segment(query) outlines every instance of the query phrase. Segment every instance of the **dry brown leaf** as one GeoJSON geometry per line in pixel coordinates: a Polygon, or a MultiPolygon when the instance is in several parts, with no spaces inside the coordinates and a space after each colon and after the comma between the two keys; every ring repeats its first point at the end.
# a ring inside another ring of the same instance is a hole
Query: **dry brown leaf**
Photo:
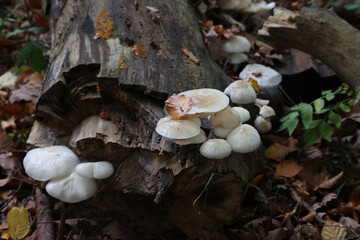
{"type": "Polygon", "coordinates": [[[296,181],[292,183],[292,184],[295,189],[297,193],[303,197],[308,198],[310,195],[308,191],[307,192],[306,187],[304,183],[298,180],[296,180],[296,181]]]}
{"type": "Polygon", "coordinates": [[[316,187],[313,189],[316,190],[319,188],[323,188],[328,189],[334,186],[335,185],[336,185],[343,175],[343,172],[340,172],[339,174],[329,179],[327,179],[321,183],[316,187]]]}
{"type": "Polygon", "coordinates": [[[315,212],[317,211],[310,211],[307,215],[301,218],[300,217],[300,221],[309,222],[313,221],[313,220],[315,217],[317,213],[315,212]]]}
{"type": "Polygon", "coordinates": [[[167,99],[165,103],[166,109],[168,113],[168,114],[172,116],[172,119],[177,120],[181,118],[181,117],[185,115],[191,110],[192,106],[192,99],[189,97],[184,96],[186,95],[175,95],[174,93],[174,95],[167,99]]]}
{"type": "Polygon", "coordinates": [[[284,140],[283,145],[289,148],[290,153],[291,152],[299,150],[299,141],[296,139],[292,137],[289,137],[285,142],[284,140]]]}
{"type": "Polygon", "coordinates": [[[186,55],[188,56],[190,60],[197,64],[199,64],[200,60],[195,57],[191,51],[187,48],[184,48],[182,49],[185,54],[186,55]]]}
{"type": "Polygon", "coordinates": [[[13,142],[4,130],[0,128],[0,153],[2,152],[6,152],[10,150],[13,144],[13,142]]]}
{"type": "Polygon", "coordinates": [[[276,173],[281,176],[290,178],[296,176],[301,170],[303,168],[294,161],[290,160],[284,160],[283,162],[278,165],[276,169],[276,173]]]}
{"type": "Polygon", "coordinates": [[[299,174],[302,180],[306,181],[308,183],[309,187],[314,188],[320,184],[326,179],[327,171],[326,167],[318,161],[315,161],[311,159],[307,160],[301,164],[302,168],[302,170],[299,174]]]}
{"type": "Polygon", "coordinates": [[[327,220],[322,230],[321,235],[322,239],[325,240],[335,240],[333,239],[340,240],[344,240],[346,236],[346,227],[337,222],[334,221],[330,219],[328,220],[327,220]]]}
{"type": "Polygon", "coordinates": [[[141,57],[145,58],[147,55],[147,53],[144,47],[139,43],[135,43],[133,47],[131,49],[133,53],[134,51],[134,54],[140,57],[141,57]]]}
{"type": "Polygon", "coordinates": [[[327,203],[334,199],[337,199],[337,194],[333,193],[327,193],[329,194],[325,195],[320,203],[321,206],[326,206],[327,203]]]}
{"type": "Polygon", "coordinates": [[[160,17],[160,12],[159,10],[155,8],[150,6],[146,6],[147,11],[150,15],[152,20],[156,23],[158,24],[160,23],[161,15],[160,17]]]}
{"type": "Polygon", "coordinates": [[[275,142],[275,143],[268,147],[265,151],[265,157],[269,159],[273,159],[274,160],[279,161],[283,160],[290,151],[289,148],[279,143],[275,142]]]}

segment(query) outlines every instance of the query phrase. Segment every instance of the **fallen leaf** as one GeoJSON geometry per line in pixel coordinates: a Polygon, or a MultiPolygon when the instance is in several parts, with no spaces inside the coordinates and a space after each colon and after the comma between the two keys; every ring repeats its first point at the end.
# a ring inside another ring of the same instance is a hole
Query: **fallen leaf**
{"type": "Polygon", "coordinates": [[[271,231],[269,231],[269,232],[266,239],[271,240],[278,240],[287,239],[287,231],[283,228],[278,228],[276,229],[275,229],[271,231]]]}
{"type": "Polygon", "coordinates": [[[289,151],[292,152],[299,150],[299,143],[298,139],[292,138],[294,137],[290,137],[282,143],[284,146],[288,147],[289,151]]]}
{"type": "Polygon", "coordinates": [[[296,180],[296,181],[292,183],[293,187],[295,188],[296,192],[304,198],[308,198],[310,195],[306,188],[306,187],[304,183],[298,180],[296,180]]]}
{"type": "Polygon", "coordinates": [[[250,78],[249,77],[248,82],[250,82],[254,90],[258,93],[262,92],[261,91],[257,81],[254,79],[250,78]]]}
{"type": "Polygon", "coordinates": [[[321,206],[326,206],[328,202],[329,202],[334,199],[337,199],[337,194],[333,193],[329,193],[325,195],[320,203],[321,206]]]}
{"type": "Polygon", "coordinates": [[[265,151],[265,157],[269,159],[273,159],[274,160],[279,161],[283,160],[290,151],[291,150],[287,147],[279,143],[275,142],[275,143],[269,146],[265,151]]]}
{"type": "Polygon", "coordinates": [[[13,144],[12,140],[10,138],[7,134],[6,131],[4,131],[1,127],[0,132],[0,153],[2,152],[6,152],[10,150],[13,144]]]}
{"type": "Polygon", "coordinates": [[[319,188],[321,188],[328,189],[332,187],[336,184],[337,184],[339,180],[340,180],[343,175],[343,172],[340,172],[339,174],[331,178],[326,180],[321,183],[316,187],[313,189],[316,190],[319,188]]]}
{"type": "Polygon", "coordinates": [[[349,217],[345,217],[343,216],[339,219],[339,223],[345,226],[346,227],[355,229],[360,227],[360,224],[353,219],[349,217]]]}
{"type": "Polygon", "coordinates": [[[21,239],[25,237],[28,233],[30,228],[29,215],[28,211],[23,207],[17,208],[19,207],[14,207],[8,212],[7,217],[7,221],[9,229],[9,233],[12,239],[21,239]]]}
{"type": "Polygon", "coordinates": [[[315,217],[317,213],[315,212],[317,211],[310,211],[307,215],[299,219],[300,221],[309,222],[313,221],[313,220],[315,217]]]}
{"type": "Polygon", "coordinates": [[[279,164],[276,169],[276,173],[281,176],[290,178],[296,176],[301,170],[303,168],[294,161],[290,160],[285,160],[279,164]]]}
{"type": "Polygon", "coordinates": [[[9,100],[11,103],[23,101],[31,102],[34,104],[38,103],[37,102],[38,97],[40,93],[40,91],[39,90],[34,88],[30,88],[24,85],[22,85],[19,89],[12,91],[12,93],[9,99],[9,100]]]}
{"type": "Polygon", "coordinates": [[[184,48],[182,49],[184,53],[188,56],[190,60],[197,64],[199,64],[199,59],[196,58],[191,51],[187,48],[184,48]]]}
{"type": "Polygon", "coordinates": [[[321,182],[325,181],[327,174],[328,173],[326,168],[320,161],[316,161],[312,159],[307,160],[301,164],[302,168],[302,170],[298,175],[302,180],[306,181],[311,189],[315,188],[316,186],[320,185],[321,182]]]}
{"type": "Polygon", "coordinates": [[[10,127],[11,129],[11,127],[14,128],[16,127],[15,120],[14,116],[11,117],[5,121],[1,121],[1,128],[5,130],[5,129],[10,127]]]}
{"type": "Polygon", "coordinates": [[[207,21],[203,20],[205,21],[199,21],[201,25],[208,29],[209,30],[212,28],[214,23],[213,20],[205,20],[207,21]]]}
{"type": "Polygon", "coordinates": [[[9,70],[10,71],[5,72],[4,74],[0,76],[0,89],[5,88],[7,88],[14,87],[18,79],[19,78],[15,75],[9,70]]]}
{"type": "Polygon", "coordinates": [[[131,49],[134,54],[140,57],[141,57],[145,58],[147,55],[147,53],[144,47],[139,43],[135,43],[133,47],[131,49]]]}
{"type": "Polygon", "coordinates": [[[6,240],[10,238],[9,232],[10,231],[6,230],[4,231],[3,231],[1,235],[1,239],[6,239],[6,240]]]}
{"type": "Polygon", "coordinates": [[[192,106],[192,99],[189,97],[184,96],[186,95],[175,95],[174,93],[174,95],[167,99],[165,103],[166,109],[168,113],[168,114],[172,116],[172,119],[177,120],[181,118],[181,117],[185,115],[191,110],[192,106]]]}
{"type": "Polygon", "coordinates": [[[323,240],[335,240],[333,239],[340,240],[344,240],[346,236],[346,227],[339,223],[330,219],[328,220],[327,220],[323,228],[322,229],[321,236],[323,240]]]}

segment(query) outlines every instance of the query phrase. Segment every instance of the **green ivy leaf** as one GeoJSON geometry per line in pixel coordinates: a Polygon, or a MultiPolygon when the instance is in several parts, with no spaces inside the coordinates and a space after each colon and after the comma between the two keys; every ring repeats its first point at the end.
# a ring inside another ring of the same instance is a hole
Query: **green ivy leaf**
{"type": "Polygon", "coordinates": [[[311,129],[316,127],[320,125],[323,120],[313,120],[310,124],[308,129],[311,129]]]}
{"type": "Polygon", "coordinates": [[[314,103],[315,112],[318,114],[320,114],[323,112],[319,113],[321,111],[322,111],[325,104],[325,101],[321,98],[319,98],[315,100],[314,103]]]}
{"type": "Polygon", "coordinates": [[[31,53],[31,51],[33,47],[31,43],[26,43],[23,47],[19,52],[17,58],[16,65],[20,65],[23,64],[30,55],[31,53]]]}
{"type": "Polygon", "coordinates": [[[350,110],[351,110],[349,106],[346,105],[342,102],[339,103],[339,107],[342,111],[346,112],[350,112],[350,110]]]}
{"type": "Polygon", "coordinates": [[[340,127],[341,125],[341,116],[338,114],[332,111],[331,110],[328,117],[330,121],[330,122],[334,124],[336,127],[340,127]]]}
{"type": "Polygon", "coordinates": [[[309,104],[302,104],[302,106],[300,110],[302,118],[302,122],[304,126],[305,129],[308,129],[312,121],[313,117],[313,107],[309,104]]]}
{"type": "Polygon", "coordinates": [[[41,71],[45,69],[47,64],[47,63],[43,55],[41,50],[33,45],[33,47],[29,57],[29,65],[33,67],[37,72],[41,73],[41,71]]]}
{"type": "Polygon", "coordinates": [[[330,124],[329,125],[326,121],[322,121],[322,122],[319,126],[319,130],[321,135],[323,135],[324,139],[328,141],[332,140],[331,139],[331,137],[333,133],[333,129],[330,124]]]}
{"type": "Polygon", "coordinates": [[[291,135],[297,126],[299,122],[298,118],[296,117],[300,114],[297,112],[292,112],[290,113],[284,117],[279,120],[283,123],[279,126],[278,132],[283,130],[286,129],[288,130],[289,134],[290,135],[291,135]]]}
{"type": "Polygon", "coordinates": [[[280,122],[285,122],[291,119],[297,118],[299,115],[299,113],[297,112],[292,112],[288,114],[280,119],[280,122]]]}
{"type": "Polygon", "coordinates": [[[9,38],[16,35],[26,32],[26,29],[17,29],[13,31],[9,33],[8,33],[6,37],[9,38]]]}
{"type": "Polygon", "coordinates": [[[319,131],[319,129],[317,126],[316,128],[310,129],[304,132],[303,137],[306,143],[306,144],[310,145],[315,143],[320,137],[321,135],[319,131]]]}
{"type": "Polygon", "coordinates": [[[29,32],[30,32],[34,31],[43,33],[47,31],[47,29],[42,27],[31,27],[26,30],[29,32]]]}
{"type": "Polygon", "coordinates": [[[325,98],[328,102],[329,101],[335,98],[335,94],[331,92],[327,94],[326,93],[325,98]]]}

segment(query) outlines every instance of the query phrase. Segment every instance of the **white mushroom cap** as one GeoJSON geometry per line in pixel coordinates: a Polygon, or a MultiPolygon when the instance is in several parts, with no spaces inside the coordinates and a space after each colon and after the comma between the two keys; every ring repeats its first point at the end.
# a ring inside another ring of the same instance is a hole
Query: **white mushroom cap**
{"type": "Polygon", "coordinates": [[[247,52],[250,50],[251,46],[251,45],[247,38],[237,35],[233,35],[231,38],[226,41],[223,45],[223,51],[227,53],[247,52]]]}
{"type": "Polygon", "coordinates": [[[274,87],[280,84],[282,80],[282,75],[273,69],[260,64],[249,64],[240,72],[239,77],[245,80],[247,80],[250,78],[256,80],[260,88],[274,87]]]}
{"type": "Polygon", "coordinates": [[[29,151],[26,155],[23,161],[25,172],[32,178],[39,181],[47,181],[51,179],[65,176],[71,173],[79,162],[79,160],[75,153],[72,150],[65,146],[50,146],[52,147],[38,148],[29,151]]]}
{"type": "Polygon", "coordinates": [[[75,169],[76,173],[84,177],[98,179],[104,179],[109,177],[113,174],[114,170],[114,169],[113,165],[109,162],[105,161],[101,161],[99,162],[87,162],[78,164],[75,169]]]}
{"type": "Polygon", "coordinates": [[[216,137],[223,138],[225,139],[233,129],[234,128],[227,129],[229,128],[215,127],[214,130],[214,134],[216,137]]]}
{"type": "Polygon", "coordinates": [[[250,118],[250,112],[246,109],[242,107],[233,107],[232,109],[236,111],[240,116],[241,122],[243,123],[249,120],[250,118]]]}
{"type": "Polygon", "coordinates": [[[267,105],[260,107],[259,114],[261,116],[265,118],[267,118],[271,117],[276,116],[276,114],[273,108],[269,106],[265,106],[267,105]]]}
{"type": "Polygon", "coordinates": [[[266,99],[262,99],[256,98],[255,102],[253,103],[256,105],[261,106],[259,107],[263,106],[268,105],[270,101],[266,99]]]}
{"type": "Polygon", "coordinates": [[[179,95],[184,95],[187,97],[191,97],[192,99],[192,107],[188,113],[189,114],[206,113],[210,113],[217,112],[225,108],[229,103],[229,98],[222,92],[218,90],[214,89],[206,88],[202,88],[204,89],[198,89],[186,91],[178,94],[179,95]]]}
{"type": "Polygon", "coordinates": [[[201,129],[197,122],[192,121],[188,120],[172,120],[169,118],[165,118],[167,119],[161,119],[159,120],[160,124],[157,125],[156,130],[157,133],[164,137],[175,139],[184,139],[193,137],[199,134],[201,129]]]}
{"type": "Polygon", "coordinates": [[[239,10],[244,13],[259,13],[259,14],[267,12],[275,7],[275,2],[266,3],[265,1],[261,1],[263,2],[253,3],[247,7],[240,9],[239,10]]]}
{"type": "Polygon", "coordinates": [[[255,127],[259,132],[263,134],[269,132],[271,130],[272,126],[271,121],[268,120],[261,116],[257,116],[254,122],[255,127]]]}
{"type": "Polygon", "coordinates": [[[240,115],[234,110],[229,106],[224,109],[211,115],[210,121],[213,126],[227,128],[234,128],[238,126],[241,122],[240,115]]]}
{"type": "Polygon", "coordinates": [[[235,10],[242,9],[247,7],[251,4],[251,0],[218,0],[217,2],[220,8],[226,10],[235,10]]]}
{"type": "Polygon", "coordinates": [[[238,64],[248,61],[248,56],[242,52],[237,52],[239,53],[233,53],[228,56],[228,60],[230,64],[238,64]]]}
{"type": "Polygon", "coordinates": [[[185,139],[179,139],[175,140],[175,143],[179,145],[186,145],[193,144],[197,144],[205,142],[207,138],[204,131],[201,129],[200,133],[197,135],[191,138],[185,139]]]}
{"type": "Polygon", "coordinates": [[[252,126],[247,124],[244,124],[234,129],[228,136],[226,140],[227,140],[231,147],[234,152],[242,153],[246,153],[251,152],[255,150],[259,147],[261,143],[261,139],[259,134],[257,130],[253,127],[252,126]]]}
{"type": "Polygon", "coordinates": [[[225,94],[229,95],[232,102],[239,104],[246,104],[254,102],[256,98],[256,93],[251,84],[251,83],[241,80],[237,80],[230,84],[224,91],[225,94]]]}
{"type": "Polygon", "coordinates": [[[46,186],[46,190],[50,196],[51,196],[64,202],[71,203],[79,202],[87,199],[94,195],[96,191],[97,187],[95,179],[80,176],[74,171],[69,175],[65,177],[51,180],[46,186]]]}
{"type": "Polygon", "coordinates": [[[196,115],[195,114],[191,114],[191,115],[188,114],[183,116],[182,115],[181,120],[187,120],[192,121],[200,126],[201,126],[201,122],[200,118],[196,115]]]}
{"type": "Polygon", "coordinates": [[[210,139],[202,144],[200,148],[200,151],[201,155],[207,158],[212,159],[221,159],[226,157],[230,155],[231,153],[231,148],[229,144],[226,140],[222,139],[210,139]]]}

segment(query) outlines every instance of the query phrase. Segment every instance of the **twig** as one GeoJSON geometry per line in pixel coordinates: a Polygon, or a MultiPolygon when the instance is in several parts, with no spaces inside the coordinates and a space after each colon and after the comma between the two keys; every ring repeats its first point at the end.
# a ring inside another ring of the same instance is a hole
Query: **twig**
{"type": "MultiPolygon", "coordinates": [[[[289,190],[293,199],[299,204],[305,208],[308,212],[312,212],[313,210],[309,204],[304,201],[303,200],[298,194],[294,188],[290,187],[289,186],[289,190]]],[[[315,220],[320,224],[323,225],[327,222],[321,218],[317,213],[315,216],[315,220]]]]}
{"type": "Polygon", "coordinates": [[[66,206],[64,202],[61,202],[61,213],[59,229],[58,228],[57,236],[56,240],[63,240],[64,238],[65,225],[66,217],[66,206]]]}
{"type": "Polygon", "coordinates": [[[52,216],[53,206],[52,199],[44,194],[43,194],[39,188],[36,188],[36,206],[37,216],[36,220],[37,228],[38,240],[53,240],[54,238],[54,229],[52,216]]]}

